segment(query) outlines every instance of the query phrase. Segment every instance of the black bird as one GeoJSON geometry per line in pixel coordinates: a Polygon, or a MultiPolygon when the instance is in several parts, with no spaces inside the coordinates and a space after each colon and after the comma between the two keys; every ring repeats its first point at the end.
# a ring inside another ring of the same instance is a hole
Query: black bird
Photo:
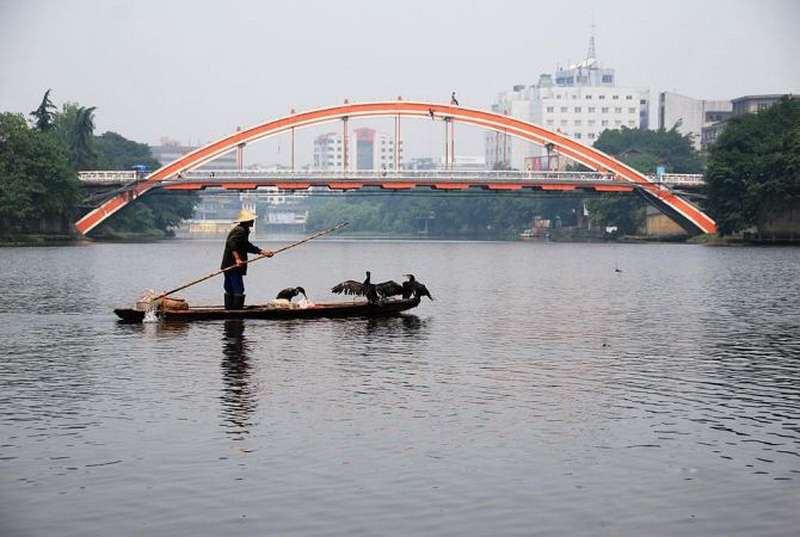
{"type": "Polygon", "coordinates": [[[399,284],[393,280],[389,280],[378,284],[375,284],[376,290],[380,298],[384,299],[389,298],[393,296],[398,296],[402,295],[403,291],[403,287],[399,284]]]}
{"type": "Polygon", "coordinates": [[[431,118],[435,120],[435,116],[434,111],[431,107],[430,109],[429,107],[428,112],[431,118]]]}
{"type": "Polygon", "coordinates": [[[415,298],[420,298],[426,296],[431,300],[434,300],[425,285],[420,282],[418,282],[413,274],[406,274],[404,275],[407,279],[402,286],[403,290],[402,294],[403,298],[409,298],[412,296],[415,298]]]}
{"type": "Polygon", "coordinates": [[[357,295],[365,295],[369,303],[377,303],[379,299],[378,293],[376,285],[371,283],[371,275],[370,271],[366,271],[366,279],[362,282],[358,282],[354,280],[347,280],[338,284],[331,288],[331,292],[336,294],[357,295]]]}
{"type": "Polygon", "coordinates": [[[285,299],[290,301],[296,296],[302,294],[305,299],[309,300],[303,287],[297,286],[299,287],[292,287],[284,289],[277,294],[276,299],[285,299]]]}
{"type": "Polygon", "coordinates": [[[452,91],[450,104],[452,105],[459,106],[459,103],[455,96],[455,92],[453,92],[452,91]]]}

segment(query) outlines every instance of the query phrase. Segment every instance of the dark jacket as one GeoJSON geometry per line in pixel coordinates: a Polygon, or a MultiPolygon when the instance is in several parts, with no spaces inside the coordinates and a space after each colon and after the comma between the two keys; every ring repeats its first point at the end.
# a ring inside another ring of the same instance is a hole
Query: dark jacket
{"type": "MultiPolygon", "coordinates": [[[[239,224],[230,231],[226,239],[224,252],[220,268],[223,269],[236,264],[233,254],[235,250],[239,255],[240,259],[246,262],[248,253],[259,254],[261,249],[249,242],[249,238],[250,228],[239,224]]],[[[227,272],[238,272],[245,276],[247,269],[247,264],[234,269],[227,272]]]]}

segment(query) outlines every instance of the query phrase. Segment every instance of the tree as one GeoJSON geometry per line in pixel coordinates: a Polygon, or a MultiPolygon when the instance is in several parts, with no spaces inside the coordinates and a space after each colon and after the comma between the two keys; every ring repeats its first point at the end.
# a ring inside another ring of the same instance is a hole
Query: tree
{"type": "Polygon", "coordinates": [[[160,167],[160,163],[153,158],[148,145],[130,140],[114,132],[107,132],[94,139],[94,147],[97,154],[96,169],[109,170],[129,170],[135,165],[145,165],[154,170],[160,167]]]}
{"type": "Polygon", "coordinates": [[[69,155],[58,140],[38,130],[29,128],[22,116],[9,113],[0,114],[0,226],[3,233],[35,231],[43,220],[56,218],[63,219],[72,216],[72,210],[80,195],[80,184],[70,164],[69,155]]]}
{"type": "Polygon", "coordinates": [[[40,105],[37,109],[29,114],[35,118],[34,125],[40,132],[48,132],[52,130],[54,126],[54,122],[55,112],[51,111],[56,109],[55,105],[51,102],[49,96],[52,89],[48,89],[45,93],[40,105]]]}
{"type": "Polygon", "coordinates": [[[78,171],[96,169],[97,161],[97,156],[94,144],[94,113],[96,107],[83,107],[73,103],[65,103],[62,108],[62,112],[56,115],[55,122],[55,131],[70,153],[73,165],[78,171]]]}
{"type": "Polygon", "coordinates": [[[661,129],[657,130],[637,129],[631,129],[624,127],[619,130],[607,130],[602,132],[593,146],[598,149],[619,159],[641,172],[647,174],[654,173],[657,165],[663,165],[667,173],[701,173],[703,168],[703,161],[699,154],[694,148],[691,135],[683,135],[678,132],[675,127],[669,130],[661,129]]]}
{"type": "Polygon", "coordinates": [[[787,205],[800,202],[800,100],[787,96],[769,108],[755,114],[747,114],[733,118],[711,148],[708,167],[705,177],[706,181],[707,208],[716,221],[720,235],[730,235],[757,224],[759,216],[780,210],[787,205]]]}

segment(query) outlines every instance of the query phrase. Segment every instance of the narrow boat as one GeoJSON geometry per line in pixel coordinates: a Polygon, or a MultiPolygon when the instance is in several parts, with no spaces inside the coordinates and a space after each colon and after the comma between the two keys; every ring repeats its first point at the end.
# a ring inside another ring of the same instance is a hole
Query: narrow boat
{"type": "MultiPolygon", "coordinates": [[[[369,303],[365,301],[356,301],[337,303],[324,303],[311,305],[307,307],[289,307],[273,304],[247,306],[239,310],[229,310],[219,306],[198,306],[185,309],[165,309],[155,312],[159,320],[168,321],[193,321],[239,319],[266,319],[270,320],[363,317],[374,317],[392,315],[411,309],[419,305],[419,298],[385,300],[379,303],[369,303]]],[[[143,323],[147,311],[141,308],[118,308],[113,311],[123,323],[143,323]]]]}

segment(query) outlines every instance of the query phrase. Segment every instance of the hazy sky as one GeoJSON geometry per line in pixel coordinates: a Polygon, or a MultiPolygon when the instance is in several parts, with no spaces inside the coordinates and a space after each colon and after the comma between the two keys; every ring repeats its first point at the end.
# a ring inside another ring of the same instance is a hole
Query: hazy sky
{"type": "MultiPolygon", "coordinates": [[[[616,68],[617,85],[649,88],[654,102],[660,91],[674,91],[697,98],[728,99],[755,93],[800,93],[800,0],[643,0],[503,1],[371,0],[306,1],[300,0],[211,2],[204,0],[0,0],[0,111],[29,112],[37,107],[45,90],[52,88],[51,99],[59,106],[68,101],[96,107],[96,134],[111,130],[133,140],[154,144],[163,136],[187,143],[210,142],[231,133],[237,126],[247,127],[287,114],[291,108],[305,110],[338,104],[344,100],[369,101],[397,98],[446,102],[454,89],[462,105],[488,110],[497,93],[517,84],[535,84],[539,75],[585,57],[593,21],[598,57],[604,67],[616,68]]],[[[288,159],[284,142],[265,141],[246,160],[267,163],[288,159]]],[[[405,141],[409,157],[439,143],[439,134],[430,133],[405,141]]],[[[460,145],[458,153],[481,155],[483,151],[479,136],[460,145]]]]}

